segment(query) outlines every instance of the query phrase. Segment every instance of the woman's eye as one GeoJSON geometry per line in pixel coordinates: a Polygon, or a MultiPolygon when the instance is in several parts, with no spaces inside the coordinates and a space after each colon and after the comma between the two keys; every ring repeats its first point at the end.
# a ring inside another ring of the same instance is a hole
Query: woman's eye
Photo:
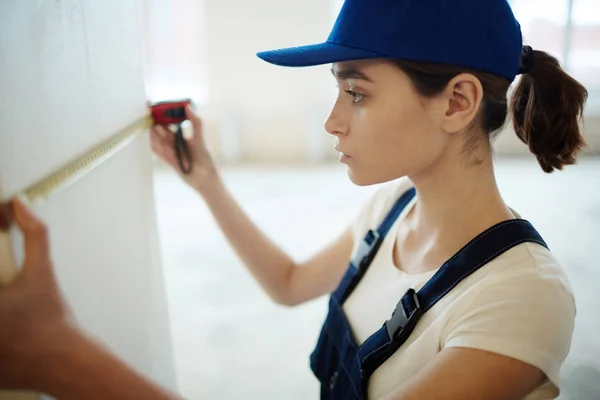
{"type": "Polygon", "coordinates": [[[345,92],[349,94],[349,95],[353,97],[353,103],[359,103],[364,97],[364,95],[360,94],[357,93],[350,90],[346,90],[345,92]]]}

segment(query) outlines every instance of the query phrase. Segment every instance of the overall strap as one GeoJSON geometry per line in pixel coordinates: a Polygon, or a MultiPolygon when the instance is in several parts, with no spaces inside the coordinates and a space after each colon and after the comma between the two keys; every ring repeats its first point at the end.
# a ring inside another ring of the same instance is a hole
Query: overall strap
{"type": "MultiPolygon", "coordinates": [[[[496,225],[483,232],[465,246],[444,264],[430,280],[416,293],[416,297],[411,295],[403,297],[400,302],[404,310],[410,315],[419,307],[424,313],[465,278],[501,254],[513,247],[525,242],[534,242],[548,248],[547,244],[535,229],[528,221],[517,219],[503,222],[496,225]]],[[[399,328],[398,324],[388,323],[389,329],[395,331],[399,328]]]]}
{"type": "Polygon", "coordinates": [[[361,347],[360,354],[363,364],[362,372],[363,379],[367,379],[385,361],[408,339],[422,315],[434,306],[438,301],[455,287],[464,279],[500,255],[513,247],[525,242],[537,243],[547,248],[547,244],[529,222],[521,219],[514,219],[496,224],[473,239],[443,265],[429,281],[417,292],[410,288],[398,303],[391,317],[380,330],[366,340],[361,347]]]}
{"type": "Polygon", "coordinates": [[[376,254],[380,246],[390,229],[401,213],[408,204],[414,197],[416,193],[416,188],[411,188],[400,196],[396,201],[376,230],[369,230],[364,237],[357,250],[350,264],[350,268],[354,268],[356,273],[353,279],[344,283],[345,287],[340,287],[337,292],[341,293],[340,304],[344,302],[352,292],[356,286],[361,280],[376,254]]]}

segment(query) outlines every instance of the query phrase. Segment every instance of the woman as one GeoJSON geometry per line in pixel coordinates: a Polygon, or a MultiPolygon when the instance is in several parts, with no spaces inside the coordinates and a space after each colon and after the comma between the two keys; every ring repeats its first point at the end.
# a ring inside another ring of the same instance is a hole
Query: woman
{"type": "MultiPolygon", "coordinates": [[[[227,191],[204,144],[199,118],[187,110],[195,129],[193,174],[181,176],[203,197],[237,254],[275,302],[292,306],[331,293],[330,310],[310,363],[322,386],[321,398],[418,399],[547,399],[559,395],[559,370],[569,350],[576,309],[566,274],[535,229],[504,202],[495,181],[490,141],[505,124],[509,108],[517,135],[535,155],[542,169],[549,173],[573,162],[584,142],[578,124],[587,94],[585,88],[564,72],[552,55],[523,46],[520,29],[506,0],[464,0],[458,3],[441,0],[346,0],[327,43],[258,53],[266,62],[287,66],[306,66],[330,63],[340,92],[324,128],[337,139],[336,148],[352,182],[360,186],[385,183],[344,232],[323,251],[301,264],[294,261],[256,228],[227,191]],[[517,74],[523,74],[508,101],[506,93],[517,74]]],[[[153,150],[173,167],[177,168],[172,135],[158,125],[153,134],[153,150]]]]}

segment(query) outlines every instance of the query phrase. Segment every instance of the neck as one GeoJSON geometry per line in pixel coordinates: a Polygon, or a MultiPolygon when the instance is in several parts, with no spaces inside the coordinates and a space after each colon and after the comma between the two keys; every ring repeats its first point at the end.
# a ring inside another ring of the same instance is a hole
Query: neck
{"type": "Polygon", "coordinates": [[[449,158],[442,158],[439,162],[427,169],[409,177],[415,186],[418,198],[417,203],[410,217],[410,224],[417,236],[442,239],[451,247],[464,244],[482,231],[497,223],[514,217],[502,199],[495,179],[490,150],[485,149],[476,164],[449,158]]]}

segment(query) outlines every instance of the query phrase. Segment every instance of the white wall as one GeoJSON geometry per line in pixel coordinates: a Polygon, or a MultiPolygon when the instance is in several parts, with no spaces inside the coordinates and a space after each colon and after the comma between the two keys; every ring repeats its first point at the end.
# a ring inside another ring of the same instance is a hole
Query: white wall
{"type": "MultiPolygon", "coordinates": [[[[141,14],[137,0],[82,1],[60,1],[7,0],[0,3],[0,195],[6,196],[22,190],[81,153],[85,152],[144,114],[146,105],[143,75],[139,20],[141,14]]],[[[49,225],[52,249],[59,282],[84,329],[97,336],[131,365],[165,385],[174,388],[175,380],[171,348],[169,322],[155,219],[150,152],[147,135],[143,135],[111,159],[65,190],[60,192],[35,209],[49,225]]],[[[12,248],[17,261],[21,259],[19,235],[0,237],[0,249],[12,248]]],[[[5,268],[10,256],[5,250],[0,256],[0,268],[5,268]]],[[[0,399],[10,398],[5,392],[0,399]]]]}

